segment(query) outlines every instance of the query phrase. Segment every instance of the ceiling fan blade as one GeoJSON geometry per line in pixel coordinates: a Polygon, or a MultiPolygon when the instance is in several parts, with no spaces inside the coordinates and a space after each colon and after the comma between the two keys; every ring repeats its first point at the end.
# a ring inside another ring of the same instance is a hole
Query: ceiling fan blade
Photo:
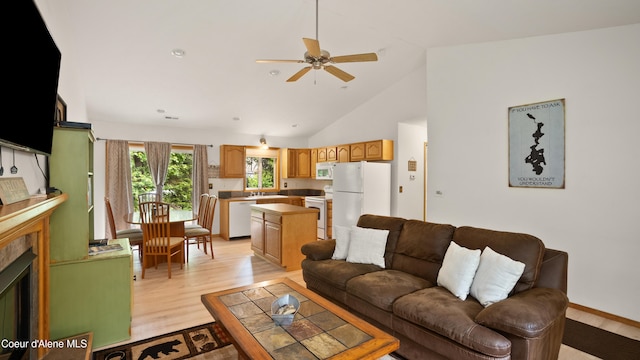
{"type": "Polygon", "coordinates": [[[285,81],[288,82],[294,82],[296,81],[304,75],[311,70],[312,67],[310,66],[302,69],[285,81]]]}
{"type": "Polygon", "coordinates": [[[306,61],[302,60],[286,60],[268,59],[260,59],[256,60],[256,63],[303,63],[306,61]]]}
{"type": "Polygon", "coordinates": [[[334,66],[324,66],[324,70],[328,72],[337,77],[345,82],[352,81],[355,77],[341,70],[334,66]]]}
{"type": "Polygon", "coordinates": [[[329,62],[336,63],[355,62],[378,61],[377,53],[366,53],[362,54],[358,54],[332,57],[329,62]]]}
{"type": "Polygon", "coordinates": [[[303,41],[307,49],[309,55],[313,57],[318,58],[321,56],[321,51],[319,43],[319,41],[315,39],[305,38],[303,38],[303,41]]]}

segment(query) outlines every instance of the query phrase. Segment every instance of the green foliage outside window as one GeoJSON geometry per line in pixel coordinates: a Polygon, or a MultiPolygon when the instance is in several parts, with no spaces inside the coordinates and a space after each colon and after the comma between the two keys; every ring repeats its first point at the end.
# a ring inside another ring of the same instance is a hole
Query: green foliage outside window
{"type": "MultiPolygon", "coordinates": [[[[192,172],[193,162],[192,153],[188,152],[172,152],[170,158],[167,176],[164,186],[163,197],[163,201],[172,204],[172,207],[187,210],[192,210],[192,172]]],[[[155,191],[155,186],[150,174],[146,153],[143,151],[130,151],[131,160],[132,182],[135,209],[139,208],[137,200],[139,194],[155,191]]]]}
{"type": "Polygon", "coordinates": [[[262,157],[246,157],[246,189],[272,189],[276,188],[275,179],[275,170],[276,158],[262,157]]]}

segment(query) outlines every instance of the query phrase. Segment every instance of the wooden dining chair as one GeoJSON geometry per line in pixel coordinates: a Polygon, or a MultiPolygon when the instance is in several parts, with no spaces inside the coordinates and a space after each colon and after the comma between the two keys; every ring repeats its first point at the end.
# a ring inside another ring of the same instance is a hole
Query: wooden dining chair
{"type": "MultiPolygon", "coordinates": [[[[208,193],[202,193],[199,198],[197,217],[194,222],[190,223],[189,224],[185,223],[185,234],[196,235],[204,232],[206,229],[204,225],[210,196],[208,193]]],[[[202,241],[198,241],[198,237],[189,237],[185,236],[185,262],[188,262],[189,256],[189,245],[196,244],[199,249],[202,241]]]]}
{"type": "Polygon", "coordinates": [[[198,247],[202,242],[205,254],[207,254],[207,242],[209,245],[212,259],[214,258],[214,254],[212,240],[213,236],[212,235],[213,223],[215,212],[215,207],[217,203],[217,196],[213,195],[210,195],[207,201],[206,208],[203,212],[201,211],[198,215],[198,223],[199,227],[193,227],[185,228],[185,239],[187,255],[188,258],[188,249],[192,239],[198,247]]]}
{"type": "Polygon", "coordinates": [[[194,228],[201,228],[202,226],[201,221],[202,223],[201,218],[203,218],[207,209],[207,206],[210,195],[206,193],[200,194],[196,222],[189,224],[185,224],[185,229],[194,228]]]}
{"type": "Polygon", "coordinates": [[[140,213],[141,225],[143,233],[143,253],[142,278],[144,279],[145,273],[145,269],[151,265],[150,261],[153,261],[157,270],[159,260],[166,260],[168,268],[168,277],[171,278],[172,257],[178,255],[180,262],[180,267],[182,270],[184,261],[183,251],[184,237],[171,236],[170,231],[170,223],[169,219],[170,213],[170,204],[159,202],[144,202],[139,205],[140,213]]]}
{"type": "Polygon", "coordinates": [[[114,216],[111,204],[109,198],[105,197],[104,198],[106,209],[111,236],[113,238],[128,238],[130,246],[137,248],[140,258],[142,254],[142,248],[143,234],[141,228],[133,228],[118,230],[116,228],[114,216]]]}
{"type": "Polygon", "coordinates": [[[161,201],[161,199],[158,199],[156,192],[145,192],[147,193],[142,193],[138,195],[138,203],[140,204],[144,202],[150,202],[161,201]]]}

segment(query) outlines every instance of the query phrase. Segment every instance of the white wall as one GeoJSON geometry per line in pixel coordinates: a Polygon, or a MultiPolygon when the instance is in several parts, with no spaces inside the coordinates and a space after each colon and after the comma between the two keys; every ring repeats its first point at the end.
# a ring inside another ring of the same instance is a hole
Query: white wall
{"type": "Polygon", "coordinates": [[[423,124],[414,124],[398,123],[397,162],[397,170],[395,174],[398,186],[397,193],[397,211],[395,215],[402,218],[424,220],[425,206],[424,196],[425,188],[424,165],[425,167],[424,154],[424,144],[427,139],[427,135],[426,120],[423,124]],[[417,167],[415,171],[409,171],[408,164],[409,161],[415,161],[417,167]],[[402,186],[402,193],[398,188],[402,186]]]}
{"type": "MultiPolygon", "coordinates": [[[[399,123],[408,122],[415,123],[420,122],[424,124],[426,120],[426,69],[421,66],[395,84],[363,104],[347,115],[337,120],[329,126],[309,138],[309,147],[344,144],[377,139],[390,139],[394,141],[394,159],[391,163],[392,174],[391,215],[398,215],[400,203],[410,199],[422,203],[422,189],[418,194],[408,191],[404,192],[401,200],[399,192],[399,183],[397,165],[402,146],[414,147],[419,141],[420,147],[424,139],[416,140],[416,144],[404,144],[399,141],[399,123]]],[[[420,212],[409,217],[421,218],[421,209],[420,212]]],[[[426,133],[426,129],[420,132],[426,133]]]]}
{"type": "Polygon", "coordinates": [[[636,265],[640,247],[640,236],[634,227],[640,219],[640,151],[638,145],[640,124],[637,107],[640,95],[640,24],[616,28],[429,50],[427,56],[427,94],[429,145],[428,166],[428,215],[431,221],[529,233],[539,237],[549,247],[569,252],[568,296],[571,302],[640,321],[640,271],[636,265]],[[508,162],[507,107],[561,98],[566,98],[566,189],[508,188],[508,162]],[[437,189],[444,194],[440,197],[434,196],[437,189]]]}

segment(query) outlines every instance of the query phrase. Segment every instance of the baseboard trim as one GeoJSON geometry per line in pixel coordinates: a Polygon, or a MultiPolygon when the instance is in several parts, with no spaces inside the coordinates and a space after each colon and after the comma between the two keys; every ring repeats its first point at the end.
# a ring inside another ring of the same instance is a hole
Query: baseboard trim
{"type": "Polygon", "coordinates": [[[626,325],[632,326],[640,329],[640,321],[637,321],[599,310],[570,302],[569,307],[585,312],[589,313],[611,320],[622,323],[626,325]]]}

